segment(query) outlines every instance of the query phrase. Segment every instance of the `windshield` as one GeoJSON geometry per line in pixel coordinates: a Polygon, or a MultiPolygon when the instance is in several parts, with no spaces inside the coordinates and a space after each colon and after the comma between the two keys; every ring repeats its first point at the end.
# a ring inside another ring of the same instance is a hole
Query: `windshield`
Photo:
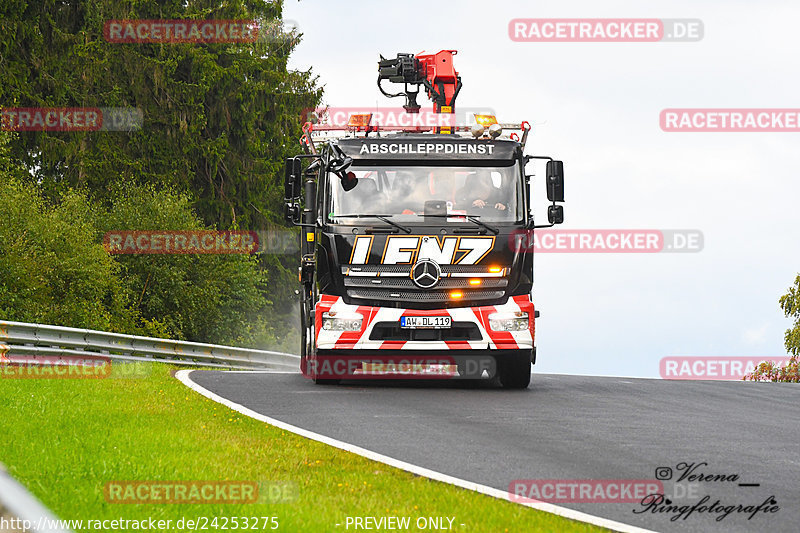
{"type": "Polygon", "coordinates": [[[479,217],[481,221],[516,221],[523,220],[520,189],[521,184],[517,165],[502,167],[419,167],[403,166],[361,167],[353,165],[347,170],[356,176],[355,187],[351,182],[346,188],[335,174],[330,174],[329,185],[330,205],[329,220],[372,215],[391,216],[400,220],[413,221],[423,215],[441,216],[446,215],[479,217]]]}

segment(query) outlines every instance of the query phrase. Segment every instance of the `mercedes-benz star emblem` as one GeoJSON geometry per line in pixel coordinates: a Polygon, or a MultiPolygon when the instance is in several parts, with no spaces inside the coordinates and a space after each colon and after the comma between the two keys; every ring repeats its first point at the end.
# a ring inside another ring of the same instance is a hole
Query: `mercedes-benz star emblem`
{"type": "Polygon", "coordinates": [[[425,289],[431,289],[439,282],[441,275],[441,269],[437,263],[428,259],[418,261],[411,269],[411,276],[414,283],[419,287],[425,289]]]}

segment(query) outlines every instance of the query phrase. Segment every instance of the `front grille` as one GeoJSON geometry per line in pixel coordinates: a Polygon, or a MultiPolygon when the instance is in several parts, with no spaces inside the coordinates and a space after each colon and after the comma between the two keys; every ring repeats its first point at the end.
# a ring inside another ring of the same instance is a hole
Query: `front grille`
{"type": "MultiPolygon", "coordinates": [[[[350,298],[373,300],[397,301],[420,302],[454,302],[449,293],[435,290],[390,290],[362,289],[357,288],[353,289],[348,289],[347,293],[350,298]]],[[[469,290],[464,293],[463,301],[492,300],[496,300],[501,299],[504,295],[504,291],[500,290],[469,290]]]]}
{"type": "MultiPolygon", "coordinates": [[[[413,265],[368,265],[342,265],[341,270],[342,274],[346,276],[373,275],[388,276],[409,275],[413,265]]],[[[460,265],[440,264],[442,274],[473,274],[477,275],[490,273],[487,266],[475,265],[460,265]]],[[[509,270],[505,268],[499,273],[493,273],[497,276],[502,275],[503,271],[509,270]]]]}
{"type": "Polygon", "coordinates": [[[398,322],[378,322],[374,326],[368,340],[387,341],[481,341],[481,335],[477,325],[469,322],[453,322],[451,328],[435,329],[401,329],[398,322]]]}
{"type": "MultiPolygon", "coordinates": [[[[352,288],[367,288],[415,290],[419,289],[410,277],[395,278],[393,277],[371,278],[357,277],[354,278],[346,277],[344,281],[345,287],[352,288]]],[[[469,278],[442,278],[436,286],[437,289],[469,289],[478,287],[469,283],[469,278]]],[[[506,287],[508,282],[507,279],[499,278],[486,278],[481,280],[479,287],[486,289],[501,288],[506,287]]]]}
{"type": "Polygon", "coordinates": [[[463,265],[441,264],[441,280],[431,289],[419,289],[410,277],[412,265],[368,265],[342,265],[342,271],[346,293],[349,298],[372,301],[377,303],[370,305],[386,305],[401,306],[404,302],[417,303],[421,306],[447,303],[455,306],[462,300],[467,305],[477,302],[502,300],[509,282],[506,276],[511,272],[509,267],[491,267],[487,265],[463,265]],[[449,293],[453,290],[463,291],[463,298],[452,299],[449,293]],[[470,279],[480,279],[480,285],[470,285],[470,279]]]}

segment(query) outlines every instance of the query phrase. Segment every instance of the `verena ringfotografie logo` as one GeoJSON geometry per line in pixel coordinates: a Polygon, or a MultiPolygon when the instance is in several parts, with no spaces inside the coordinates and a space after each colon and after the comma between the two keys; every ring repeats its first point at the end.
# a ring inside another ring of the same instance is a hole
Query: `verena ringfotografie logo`
{"type": "Polygon", "coordinates": [[[567,503],[625,503],[640,502],[649,496],[664,493],[662,481],[645,479],[609,479],[603,480],[585,479],[581,480],[569,479],[526,479],[524,480],[513,480],[509,485],[508,491],[511,501],[519,503],[532,502],[567,503]]]}
{"type": "Polygon", "coordinates": [[[122,107],[67,107],[29,108],[3,108],[0,117],[0,129],[7,131],[130,131],[141,129],[143,120],[142,109],[122,107]]]}
{"type": "Polygon", "coordinates": [[[454,113],[436,113],[430,110],[422,109],[416,113],[410,113],[400,106],[395,107],[385,106],[378,107],[374,106],[354,106],[345,107],[335,106],[330,106],[304,110],[301,118],[303,122],[313,122],[315,129],[323,129],[327,127],[348,127],[357,128],[361,131],[369,126],[385,128],[415,128],[470,126],[476,124],[475,115],[494,115],[494,111],[490,108],[480,108],[456,107],[454,113]]]}
{"type": "Polygon", "coordinates": [[[779,365],[785,366],[790,361],[789,357],[768,358],[746,357],[695,357],[669,356],[661,359],[659,365],[660,376],[664,379],[677,380],[742,380],[746,375],[751,374],[763,361],[771,361],[779,365]]]}
{"type": "Polygon", "coordinates": [[[232,230],[226,231],[202,230],[186,230],[182,231],[128,231],[106,232],[102,243],[109,254],[249,254],[257,252],[259,248],[259,240],[257,232],[232,230]]]}
{"type": "Polygon", "coordinates": [[[508,27],[509,38],[517,42],[689,42],[702,40],[704,33],[704,25],[700,19],[594,19],[587,18],[569,19],[535,19],[517,18],[510,21],[508,27]]]}
{"type": "Polygon", "coordinates": [[[800,132],[800,109],[794,108],[779,109],[767,108],[762,109],[748,108],[736,109],[732,108],[718,109],[687,108],[683,109],[664,109],[660,114],[660,128],[667,132],[800,132]]]}
{"type": "Polygon", "coordinates": [[[633,509],[633,514],[643,514],[660,515],[672,522],[685,521],[693,516],[698,517],[703,515],[711,517],[718,523],[731,516],[744,517],[748,520],[779,512],[780,508],[775,494],[763,493],[753,496],[752,491],[759,492],[761,484],[742,480],[742,476],[735,472],[708,471],[709,463],[704,461],[698,462],[681,461],[674,466],[658,466],[655,470],[655,476],[659,483],[666,481],[672,485],[672,495],[662,492],[650,494],[642,499],[638,508],[633,509]],[[739,489],[742,493],[738,498],[730,494],[731,489],[739,489]],[[727,493],[722,500],[717,493],[722,491],[727,493]]]}
{"type": "Polygon", "coordinates": [[[702,251],[704,244],[703,233],[698,230],[677,230],[613,229],[555,230],[547,229],[545,230],[513,230],[509,236],[509,245],[515,251],[529,251],[551,253],[655,253],[664,252],[681,253],[702,251]]]}

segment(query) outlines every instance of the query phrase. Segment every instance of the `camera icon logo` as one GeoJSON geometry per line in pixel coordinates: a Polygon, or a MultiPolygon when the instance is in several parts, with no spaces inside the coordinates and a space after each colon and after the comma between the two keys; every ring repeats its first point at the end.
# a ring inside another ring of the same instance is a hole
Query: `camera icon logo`
{"type": "Polygon", "coordinates": [[[655,471],[655,476],[656,480],[662,480],[660,481],[669,480],[672,478],[673,472],[670,467],[658,467],[655,471]]]}

